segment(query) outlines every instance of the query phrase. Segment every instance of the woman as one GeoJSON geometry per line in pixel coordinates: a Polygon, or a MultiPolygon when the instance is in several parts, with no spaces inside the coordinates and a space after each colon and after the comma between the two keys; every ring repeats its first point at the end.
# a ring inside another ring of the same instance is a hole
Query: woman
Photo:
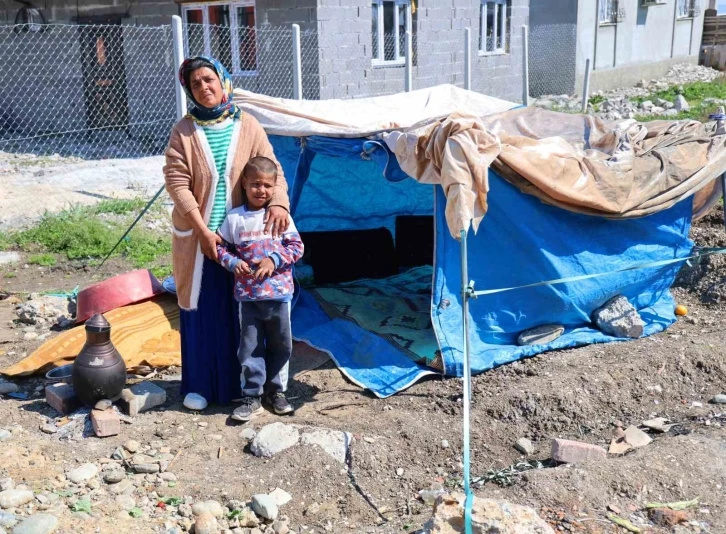
{"type": "MultiPolygon", "coordinates": [[[[174,204],[173,213],[172,261],[180,311],[182,370],[181,393],[185,395],[184,406],[193,409],[202,409],[210,402],[225,404],[241,396],[240,367],[236,355],[239,342],[239,322],[238,309],[233,297],[233,276],[217,262],[216,244],[221,241],[216,232],[229,210],[243,204],[243,191],[240,181],[241,171],[249,159],[255,156],[265,156],[277,162],[264,130],[253,117],[242,112],[232,101],[232,85],[228,72],[216,59],[201,56],[184,61],[179,71],[179,80],[193,106],[191,113],[177,123],[172,129],[164,169],[166,188],[174,204]]],[[[267,216],[265,230],[277,235],[287,230],[289,203],[286,182],[278,162],[279,175],[267,216]]]]}

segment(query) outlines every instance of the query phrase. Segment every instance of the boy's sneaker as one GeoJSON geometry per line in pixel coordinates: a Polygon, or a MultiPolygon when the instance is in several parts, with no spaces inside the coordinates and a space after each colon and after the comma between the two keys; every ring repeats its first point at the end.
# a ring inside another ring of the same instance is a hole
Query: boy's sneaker
{"type": "Polygon", "coordinates": [[[236,408],[231,416],[231,418],[238,421],[247,422],[263,411],[260,397],[245,397],[241,399],[242,404],[236,408]]]}
{"type": "Polygon", "coordinates": [[[266,400],[271,407],[275,414],[280,415],[291,414],[294,410],[287,400],[284,392],[275,392],[267,395],[266,400]]]}

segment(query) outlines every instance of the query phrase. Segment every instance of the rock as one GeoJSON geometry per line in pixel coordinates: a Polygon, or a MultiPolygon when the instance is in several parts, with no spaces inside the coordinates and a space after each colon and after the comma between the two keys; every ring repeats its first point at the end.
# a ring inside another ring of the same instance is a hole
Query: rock
{"type": "Polygon", "coordinates": [[[649,510],[649,518],[655,525],[663,527],[674,527],[679,524],[688,522],[690,518],[685,510],[674,510],[667,508],[657,508],[649,510]]]}
{"type": "Polygon", "coordinates": [[[644,111],[648,112],[652,111],[652,110],[654,106],[653,102],[649,100],[647,100],[642,102],[641,107],[644,111]]]}
{"type": "Polygon", "coordinates": [[[718,394],[713,397],[710,402],[713,404],[726,404],[726,394],[718,394]]]}
{"type": "Polygon", "coordinates": [[[199,516],[206,513],[210,514],[216,518],[221,518],[224,514],[223,508],[219,502],[212,500],[202,501],[195,503],[192,507],[192,511],[195,516],[199,516]]]}
{"type": "Polygon", "coordinates": [[[50,434],[54,434],[58,432],[58,428],[54,424],[50,423],[43,424],[40,429],[43,433],[50,434]]]}
{"type": "Polygon", "coordinates": [[[606,458],[607,452],[602,448],[598,446],[585,443],[568,440],[556,439],[552,443],[552,459],[561,463],[565,463],[576,464],[606,458]]]}
{"type": "Polygon", "coordinates": [[[286,523],[279,521],[274,521],[271,526],[273,531],[274,531],[274,534],[287,534],[291,531],[290,530],[286,523]]]}
{"type": "Polygon", "coordinates": [[[8,477],[9,478],[6,478],[0,479],[0,491],[5,491],[10,490],[15,488],[15,485],[13,479],[8,477]]]}
{"type": "Polygon", "coordinates": [[[611,299],[593,313],[593,321],[601,331],[609,335],[619,338],[640,338],[643,334],[644,328],[644,324],[637,311],[624,296],[620,295],[611,299]]]}
{"type": "Polygon", "coordinates": [[[671,102],[665,101],[662,105],[662,107],[666,110],[670,110],[674,108],[676,106],[671,102]]]}
{"type": "Polygon", "coordinates": [[[109,484],[117,484],[126,478],[126,473],[119,469],[114,469],[104,473],[104,481],[109,484]]]}
{"type": "Polygon", "coordinates": [[[323,449],[327,454],[340,463],[345,463],[348,450],[353,436],[349,433],[330,430],[314,430],[305,432],[302,436],[300,442],[304,445],[316,445],[323,449]]]}
{"type": "Polygon", "coordinates": [[[125,442],[123,446],[125,450],[133,454],[135,454],[140,449],[140,445],[138,441],[133,440],[129,440],[125,442]]]}
{"type": "Polygon", "coordinates": [[[154,474],[160,472],[160,465],[157,463],[139,463],[137,464],[133,464],[133,469],[136,473],[141,474],[154,474]]]}
{"type": "Polygon", "coordinates": [[[396,474],[398,477],[402,477],[404,474],[404,470],[403,468],[400,468],[396,469],[396,474]]]}
{"type": "Polygon", "coordinates": [[[528,455],[533,454],[535,450],[534,446],[530,440],[525,438],[520,438],[515,444],[515,449],[516,449],[523,454],[528,455]]]}
{"type": "Polygon", "coordinates": [[[641,424],[647,428],[654,431],[662,433],[667,432],[675,425],[668,424],[669,420],[661,417],[662,418],[656,418],[645,421],[641,424]]]}
{"type": "Polygon", "coordinates": [[[252,441],[251,448],[252,453],[259,457],[271,457],[278,453],[294,446],[298,443],[300,436],[299,431],[293,426],[277,422],[263,427],[252,441]]]}
{"type": "Polygon", "coordinates": [[[671,103],[670,102],[660,98],[657,98],[655,101],[655,105],[660,107],[665,108],[667,104],[671,103]]]}
{"type": "Polygon", "coordinates": [[[687,101],[683,95],[678,95],[675,100],[674,105],[676,110],[680,112],[681,111],[688,111],[690,110],[690,106],[687,101]]]}
{"type": "Polygon", "coordinates": [[[0,265],[6,265],[20,262],[21,258],[17,252],[12,252],[2,251],[0,254],[0,265]]]}
{"type": "Polygon", "coordinates": [[[559,338],[564,332],[564,327],[560,325],[544,325],[527,330],[519,335],[516,342],[521,346],[528,345],[544,345],[552,342],[559,338]]]}
{"type": "Polygon", "coordinates": [[[86,487],[92,490],[98,490],[100,487],[100,483],[96,478],[89,480],[86,485],[86,487]]]}
{"type": "Polygon", "coordinates": [[[197,517],[194,526],[194,530],[195,534],[219,534],[220,530],[217,520],[214,516],[209,513],[205,512],[197,517]]]}
{"type": "Polygon", "coordinates": [[[670,108],[672,109],[668,109],[664,112],[664,116],[669,117],[674,117],[678,116],[679,112],[677,110],[670,108]]]}
{"type": "Polygon", "coordinates": [[[176,475],[170,472],[164,472],[159,474],[159,476],[162,481],[169,482],[175,482],[178,480],[177,479],[176,475]]]}
{"type": "Polygon", "coordinates": [[[68,414],[80,407],[81,403],[76,394],[74,388],[69,384],[59,383],[49,385],[45,388],[46,402],[58,412],[64,415],[68,414]]]}
{"type": "Polygon", "coordinates": [[[430,506],[433,506],[438,498],[446,493],[443,489],[431,489],[427,490],[423,490],[419,491],[419,496],[424,503],[430,506]]]}
{"type": "Polygon", "coordinates": [[[12,437],[12,433],[5,429],[1,429],[0,427],[0,442],[6,441],[11,439],[12,437]]]}
{"type": "Polygon", "coordinates": [[[289,503],[292,499],[292,497],[289,493],[284,490],[280,488],[277,488],[268,495],[273,498],[278,508],[284,506],[289,503]]]}
{"type": "MultiPolygon", "coordinates": [[[[554,534],[553,529],[531,508],[491,499],[474,498],[472,509],[472,531],[476,533],[500,533],[554,534]]],[[[464,506],[465,498],[463,494],[441,495],[436,502],[433,517],[424,525],[423,534],[458,534],[464,532],[464,506]]]]}
{"type": "Polygon", "coordinates": [[[26,332],[23,337],[24,342],[25,341],[31,341],[35,340],[39,338],[39,334],[35,332],[26,332]]]}
{"type": "Polygon", "coordinates": [[[615,437],[611,442],[609,448],[608,453],[616,455],[625,453],[632,449],[632,447],[625,439],[623,431],[623,437],[615,437]]]}
{"type": "Polygon", "coordinates": [[[634,426],[629,426],[625,431],[625,441],[630,444],[634,448],[638,448],[643,447],[647,445],[652,442],[652,438],[649,437],[646,433],[634,426]]]}
{"type": "Polygon", "coordinates": [[[134,490],[134,486],[131,480],[126,478],[108,488],[112,494],[116,495],[132,493],[134,490]]]}
{"type": "Polygon", "coordinates": [[[245,428],[240,432],[239,436],[240,438],[245,440],[250,441],[254,439],[256,435],[256,431],[252,428],[245,428]]]}
{"type": "Polygon", "coordinates": [[[17,508],[34,500],[34,496],[32,491],[20,489],[10,489],[0,492],[0,508],[4,509],[13,508],[17,508]]]}
{"type": "Polygon", "coordinates": [[[101,437],[107,437],[120,434],[121,430],[121,423],[119,415],[113,410],[101,410],[95,409],[91,411],[91,420],[93,429],[96,436],[101,437]]]}
{"type": "Polygon", "coordinates": [[[207,408],[208,404],[207,400],[202,396],[198,394],[194,393],[190,393],[185,396],[183,403],[184,407],[192,411],[201,411],[207,408]]]}
{"type": "Polygon", "coordinates": [[[252,510],[258,515],[266,519],[275,521],[277,518],[279,511],[274,499],[269,495],[259,494],[257,495],[253,495],[252,500],[252,510]]]}
{"type": "Polygon", "coordinates": [[[104,411],[110,409],[113,404],[111,400],[106,399],[102,399],[97,402],[94,407],[95,410],[104,411]]]}
{"type": "Polygon", "coordinates": [[[16,384],[11,382],[0,382],[0,394],[5,395],[18,392],[20,387],[16,384]]]}
{"type": "Polygon", "coordinates": [[[98,474],[98,467],[94,464],[90,463],[86,463],[68,473],[67,476],[68,480],[75,484],[80,484],[86,482],[94,477],[98,474]]]}
{"type": "Polygon", "coordinates": [[[57,529],[59,522],[57,518],[54,515],[41,513],[33,515],[24,520],[12,530],[13,534],[49,534],[53,532],[57,529]]]}
{"type": "Polygon", "coordinates": [[[245,507],[241,511],[237,518],[239,523],[240,527],[247,528],[252,528],[256,527],[260,524],[260,520],[251,509],[245,507]]]}
{"type": "Polygon", "coordinates": [[[15,526],[18,522],[17,518],[14,514],[0,511],[0,527],[7,528],[11,528],[15,526]]]}
{"type": "Polygon", "coordinates": [[[441,443],[441,447],[445,449],[448,449],[450,446],[448,441],[444,439],[441,443]]]}
{"type": "Polygon", "coordinates": [[[133,418],[142,412],[164,404],[166,401],[166,394],[165,390],[150,382],[142,382],[123,390],[119,403],[127,414],[133,418]]]}
{"type": "Polygon", "coordinates": [[[136,503],[135,499],[128,495],[120,494],[115,499],[116,504],[123,510],[128,511],[136,507],[136,503]]]}

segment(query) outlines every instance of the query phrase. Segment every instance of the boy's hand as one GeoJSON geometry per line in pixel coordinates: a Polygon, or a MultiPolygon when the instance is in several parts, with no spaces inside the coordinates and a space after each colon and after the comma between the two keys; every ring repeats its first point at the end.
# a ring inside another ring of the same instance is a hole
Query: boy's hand
{"type": "Polygon", "coordinates": [[[251,274],[251,270],[248,264],[244,260],[239,260],[235,266],[234,270],[234,274],[237,276],[247,275],[251,274]]]}
{"type": "Polygon", "coordinates": [[[255,268],[254,277],[256,280],[260,280],[269,277],[274,273],[275,267],[273,261],[269,258],[265,258],[261,260],[254,260],[253,262],[256,266],[255,268]]]}

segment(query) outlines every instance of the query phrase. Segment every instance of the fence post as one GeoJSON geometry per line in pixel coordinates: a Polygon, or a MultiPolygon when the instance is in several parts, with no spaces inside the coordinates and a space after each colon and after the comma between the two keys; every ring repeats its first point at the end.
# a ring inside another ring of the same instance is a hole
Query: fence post
{"type": "Polygon", "coordinates": [[[523,64],[523,106],[529,106],[529,76],[528,53],[528,29],[527,25],[523,25],[522,28],[523,64]]]}
{"type": "Polygon", "coordinates": [[[174,80],[177,120],[181,120],[187,113],[187,108],[186,95],[181,85],[177,79],[177,74],[181,65],[184,60],[184,49],[183,40],[182,21],[179,16],[175,15],[172,18],[173,58],[174,56],[174,80]]]}
{"type": "Polygon", "coordinates": [[[412,55],[412,34],[410,30],[405,31],[405,92],[410,92],[412,89],[412,64],[413,60],[412,55]]]}
{"type": "Polygon", "coordinates": [[[464,63],[465,61],[464,70],[464,88],[467,90],[471,90],[471,28],[465,28],[465,46],[464,63]]]}
{"type": "Polygon", "coordinates": [[[582,106],[582,113],[586,115],[589,101],[589,88],[590,84],[591,64],[591,60],[586,58],[585,75],[583,87],[582,106]]]}
{"type": "Polygon", "coordinates": [[[300,26],[297,24],[292,24],[292,42],[293,64],[293,98],[296,100],[302,100],[302,77],[301,54],[300,26]]]}

